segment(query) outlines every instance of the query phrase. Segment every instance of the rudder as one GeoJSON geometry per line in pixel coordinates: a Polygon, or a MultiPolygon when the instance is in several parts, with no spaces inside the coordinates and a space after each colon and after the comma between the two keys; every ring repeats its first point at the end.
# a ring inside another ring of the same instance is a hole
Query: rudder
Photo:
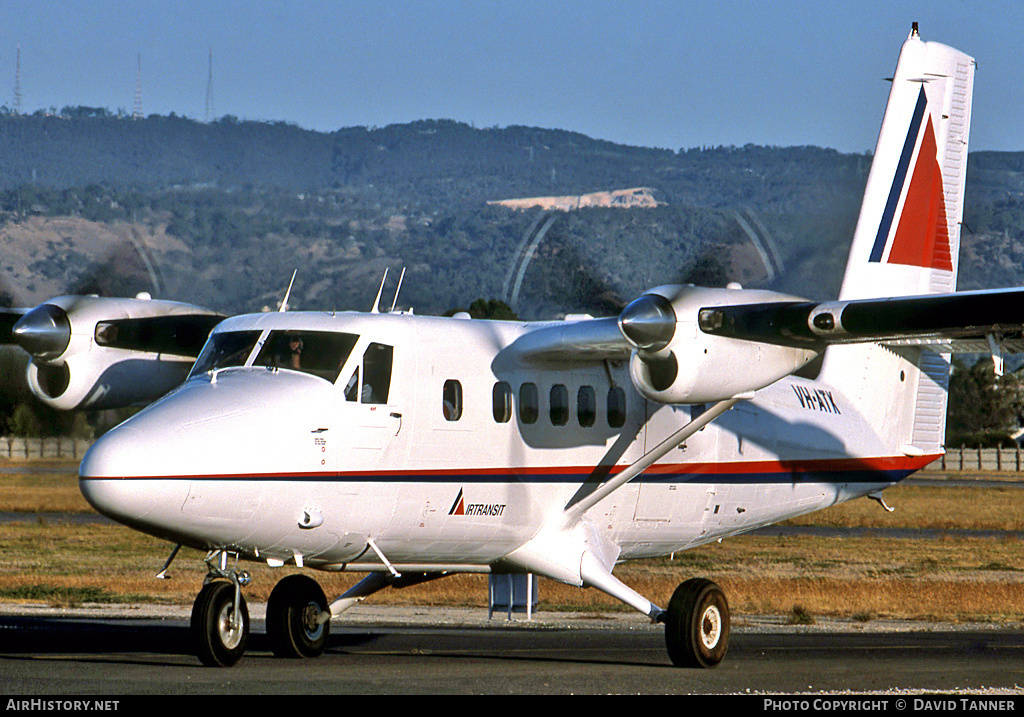
{"type": "MultiPolygon", "coordinates": [[[[839,296],[843,300],[952,293],[956,288],[975,62],[967,54],[938,43],[922,41],[915,25],[900,53],[839,296]]],[[[820,380],[839,388],[882,433],[891,451],[932,455],[943,450],[949,367],[948,357],[917,348],[895,350],[877,345],[832,346],[825,360],[820,380]]]]}
{"type": "Polygon", "coordinates": [[[915,26],[901,50],[874,156],[839,298],[852,299],[955,292],[966,175],[967,151],[975,62],[970,56],[939,43],[922,41],[915,26]]]}

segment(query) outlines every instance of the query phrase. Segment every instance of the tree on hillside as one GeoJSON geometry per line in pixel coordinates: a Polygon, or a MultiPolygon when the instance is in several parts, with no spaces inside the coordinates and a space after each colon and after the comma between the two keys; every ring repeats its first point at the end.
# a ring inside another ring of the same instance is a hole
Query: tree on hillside
{"type": "Polygon", "coordinates": [[[493,299],[489,300],[479,298],[472,303],[468,309],[451,309],[443,314],[446,316],[452,316],[457,313],[464,312],[469,314],[472,318],[477,319],[505,320],[510,321],[518,320],[518,316],[505,302],[493,299]]]}

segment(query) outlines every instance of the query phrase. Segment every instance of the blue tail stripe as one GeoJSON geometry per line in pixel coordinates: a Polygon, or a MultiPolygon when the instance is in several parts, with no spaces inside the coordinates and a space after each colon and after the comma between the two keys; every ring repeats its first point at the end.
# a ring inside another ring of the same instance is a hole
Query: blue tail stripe
{"type": "Polygon", "coordinates": [[[927,98],[922,85],[912,120],[883,215],[869,259],[870,262],[880,262],[882,258],[891,227],[907,175],[927,104],[927,98]]]}

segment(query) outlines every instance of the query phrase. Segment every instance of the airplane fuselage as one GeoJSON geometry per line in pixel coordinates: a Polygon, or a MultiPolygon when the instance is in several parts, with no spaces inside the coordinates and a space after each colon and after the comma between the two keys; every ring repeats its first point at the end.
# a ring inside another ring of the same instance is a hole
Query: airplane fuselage
{"type": "MultiPolygon", "coordinates": [[[[81,490],[98,510],[141,531],[201,549],[228,549],[250,559],[336,570],[407,570],[488,571],[563,513],[565,507],[632,462],[701,412],[705,406],[668,406],[645,400],[632,386],[626,361],[581,361],[567,365],[519,361],[508,346],[542,324],[464,320],[395,314],[336,314],[279,313],[235,317],[220,324],[187,383],[103,437],[81,463],[81,490]],[[288,341],[305,348],[289,355],[288,341]]],[[[703,429],[585,514],[589,529],[619,550],[618,560],[663,555],[808,512],[890,486],[934,458],[893,454],[868,420],[836,388],[792,375],[758,392],[703,429]]]]}

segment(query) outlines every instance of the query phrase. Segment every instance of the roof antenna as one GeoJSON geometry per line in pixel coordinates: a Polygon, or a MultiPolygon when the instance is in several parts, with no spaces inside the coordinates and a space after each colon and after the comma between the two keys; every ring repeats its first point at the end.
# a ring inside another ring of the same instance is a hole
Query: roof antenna
{"type": "Polygon", "coordinates": [[[388,267],[386,267],[385,270],[380,287],[376,295],[375,301],[370,311],[371,314],[379,314],[379,304],[384,286],[387,277],[388,271],[388,267]]]}
{"type": "Polygon", "coordinates": [[[279,312],[283,313],[288,310],[288,303],[294,280],[298,271],[293,269],[293,273],[290,282],[283,300],[280,307],[279,312]]]}
{"type": "Polygon", "coordinates": [[[394,312],[397,301],[404,277],[406,269],[407,268],[403,267],[400,277],[399,281],[391,307],[390,312],[392,313],[394,312]]]}

